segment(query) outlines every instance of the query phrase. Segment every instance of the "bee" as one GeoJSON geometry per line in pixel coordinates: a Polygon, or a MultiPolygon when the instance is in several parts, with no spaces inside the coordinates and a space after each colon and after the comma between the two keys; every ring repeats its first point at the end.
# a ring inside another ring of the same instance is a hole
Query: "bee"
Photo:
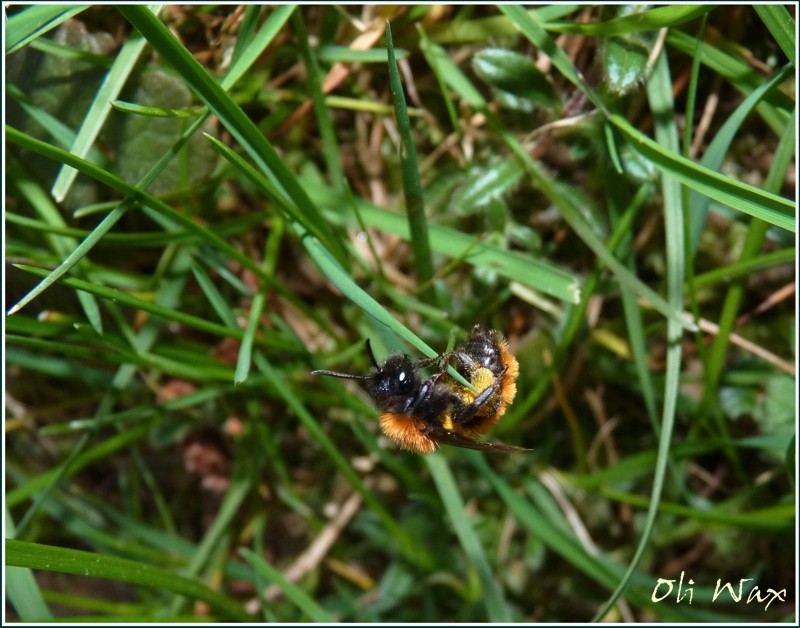
{"type": "Polygon", "coordinates": [[[501,334],[476,325],[464,346],[435,358],[413,361],[407,354],[392,354],[381,364],[376,360],[368,339],[366,347],[374,369],[366,376],[322,370],[312,371],[315,375],[364,380],[369,394],[380,413],[380,425],[383,433],[402,448],[421,454],[430,454],[443,444],[478,450],[508,453],[529,450],[502,444],[477,441],[475,437],[487,431],[498,421],[514,398],[519,367],[501,334]],[[455,369],[473,386],[475,392],[451,376],[446,369],[452,360],[455,369]],[[421,371],[437,364],[437,371],[427,379],[421,371]]]}

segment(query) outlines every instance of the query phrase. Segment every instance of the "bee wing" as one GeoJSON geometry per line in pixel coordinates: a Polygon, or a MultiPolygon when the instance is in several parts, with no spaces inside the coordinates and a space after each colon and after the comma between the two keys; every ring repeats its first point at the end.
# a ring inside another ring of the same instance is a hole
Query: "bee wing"
{"type": "Polygon", "coordinates": [[[505,453],[526,452],[533,450],[506,445],[501,443],[483,442],[472,439],[441,428],[429,429],[427,436],[439,443],[469,449],[499,453],[505,453]]]}

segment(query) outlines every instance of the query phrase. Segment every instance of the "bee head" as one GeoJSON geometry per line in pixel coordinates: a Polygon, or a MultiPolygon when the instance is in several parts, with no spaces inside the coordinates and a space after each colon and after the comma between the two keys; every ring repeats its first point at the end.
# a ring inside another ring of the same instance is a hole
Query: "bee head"
{"type": "Polygon", "coordinates": [[[368,354],[373,365],[372,371],[366,375],[360,375],[323,370],[314,370],[311,375],[319,375],[350,379],[366,380],[369,394],[380,409],[399,409],[409,404],[415,397],[421,385],[419,374],[410,357],[404,354],[392,354],[382,363],[377,363],[369,339],[366,344],[368,354]]]}
{"type": "Polygon", "coordinates": [[[375,372],[369,377],[368,390],[380,409],[391,408],[415,395],[421,384],[418,371],[412,362],[410,357],[404,354],[392,354],[381,364],[376,366],[375,372]]]}

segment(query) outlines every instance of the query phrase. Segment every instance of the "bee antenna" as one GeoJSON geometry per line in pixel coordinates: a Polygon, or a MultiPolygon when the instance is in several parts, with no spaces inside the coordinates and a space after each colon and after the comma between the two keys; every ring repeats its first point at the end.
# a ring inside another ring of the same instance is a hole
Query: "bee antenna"
{"type": "Polygon", "coordinates": [[[316,370],[311,372],[312,375],[319,376],[330,376],[339,378],[350,379],[371,379],[371,377],[367,375],[359,375],[344,373],[337,372],[326,370],[316,370]]]}
{"type": "Polygon", "coordinates": [[[377,361],[371,346],[370,339],[366,339],[366,348],[371,361],[373,365],[379,373],[382,370],[380,365],[377,361]]]}

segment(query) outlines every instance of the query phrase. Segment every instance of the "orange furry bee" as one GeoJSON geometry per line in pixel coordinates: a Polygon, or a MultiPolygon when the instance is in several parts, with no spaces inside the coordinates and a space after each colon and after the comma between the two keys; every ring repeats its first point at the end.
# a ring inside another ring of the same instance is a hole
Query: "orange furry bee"
{"type": "Polygon", "coordinates": [[[475,325],[464,345],[433,359],[424,359],[414,362],[406,354],[392,354],[382,363],[377,363],[368,340],[367,349],[374,368],[370,374],[358,375],[320,370],[311,374],[365,380],[368,392],[380,413],[380,426],[385,435],[398,443],[402,448],[421,454],[429,454],[443,444],[478,450],[507,453],[531,450],[501,444],[477,441],[475,437],[488,431],[502,416],[515,397],[519,366],[501,333],[475,325]],[[476,390],[471,390],[448,374],[447,367],[452,361],[452,365],[476,390]],[[438,371],[426,379],[420,371],[436,364],[438,371]]]}

